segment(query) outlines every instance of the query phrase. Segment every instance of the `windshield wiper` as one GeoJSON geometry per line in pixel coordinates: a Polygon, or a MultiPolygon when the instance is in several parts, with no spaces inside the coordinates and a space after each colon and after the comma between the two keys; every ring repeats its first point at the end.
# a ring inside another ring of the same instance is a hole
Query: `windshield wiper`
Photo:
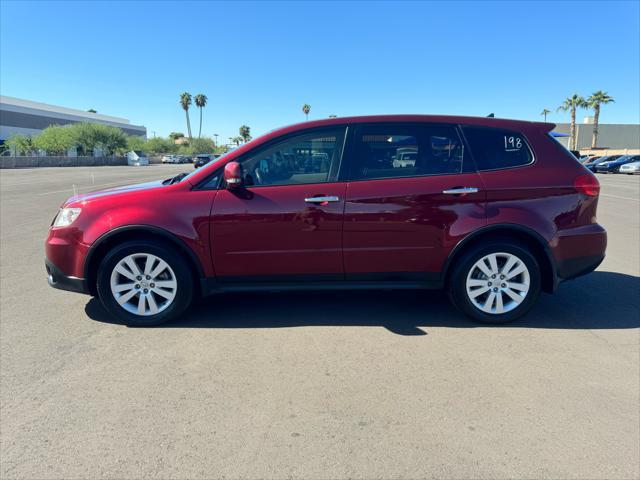
{"type": "Polygon", "coordinates": [[[188,174],[183,172],[171,178],[167,179],[163,181],[163,185],[172,185],[172,184],[180,182],[183,178],[187,176],[188,174]]]}

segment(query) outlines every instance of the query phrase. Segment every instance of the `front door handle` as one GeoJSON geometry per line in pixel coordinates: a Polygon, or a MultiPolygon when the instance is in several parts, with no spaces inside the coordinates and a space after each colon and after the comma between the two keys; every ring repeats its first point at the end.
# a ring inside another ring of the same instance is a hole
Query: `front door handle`
{"type": "Polygon", "coordinates": [[[337,202],[340,200],[339,197],[335,196],[316,196],[318,197],[313,197],[305,198],[305,202],[310,203],[327,204],[325,203],[332,202],[337,202]]]}
{"type": "Polygon", "coordinates": [[[456,188],[446,189],[441,192],[444,194],[449,194],[456,195],[465,194],[476,193],[478,192],[478,188],[472,187],[454,187],[456,188]]]}

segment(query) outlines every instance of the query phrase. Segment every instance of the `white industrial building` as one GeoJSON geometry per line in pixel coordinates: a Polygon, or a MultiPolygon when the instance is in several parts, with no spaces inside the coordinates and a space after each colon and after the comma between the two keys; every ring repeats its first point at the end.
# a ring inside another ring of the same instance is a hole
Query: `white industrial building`
{"type": "Polygon", "coordinates": [[[37,134],[50,125],[63,125],[82,122],[95,123],[114,126],[119,128],[128,135],[133,135],[146,138],[146,127],[130,124],[128,119],[63,107],[0,95],[0,144],[13,135],[19,134],[31,136],[37,134]]]}

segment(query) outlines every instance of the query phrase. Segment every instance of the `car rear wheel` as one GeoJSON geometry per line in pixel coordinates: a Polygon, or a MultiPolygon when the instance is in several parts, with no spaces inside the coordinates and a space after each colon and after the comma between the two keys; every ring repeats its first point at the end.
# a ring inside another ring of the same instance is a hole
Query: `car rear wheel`
{"type": "Polygon", "coordinates": [[[450,277],[449,288],[449,296],[456,307],[475,320],[487,323],[504,323],[512,321],[526,314],[534,305],[540,292],[541,285],[540,268],[535,258],[525,247],[507,243],[497,242],[489,245],[477,246],[469,251],[456,263],[450,277]]]}
{"type": "Polygon", "coordinates": [[[118,245],[107,254],[99,267],[97,289],[101,302],[108,312],[130,326],[149,326],[156,325],[178,318],[191,303],[193,284],[191,273],[186,266],[183,258],[173,249],[161,243],[133,241],[118,245]]]}

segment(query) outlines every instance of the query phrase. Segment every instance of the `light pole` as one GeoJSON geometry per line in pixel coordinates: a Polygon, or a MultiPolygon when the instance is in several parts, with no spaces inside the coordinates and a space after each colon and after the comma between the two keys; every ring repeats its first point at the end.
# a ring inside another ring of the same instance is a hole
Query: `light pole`
{"type": "Polygon", "coordinates": [[[217,140],[219,135],[216,133],[214,133],[215,140],[214,144],[215,142],[215,146],[217,149],[218,144],[218,140],[217,140]]]}

